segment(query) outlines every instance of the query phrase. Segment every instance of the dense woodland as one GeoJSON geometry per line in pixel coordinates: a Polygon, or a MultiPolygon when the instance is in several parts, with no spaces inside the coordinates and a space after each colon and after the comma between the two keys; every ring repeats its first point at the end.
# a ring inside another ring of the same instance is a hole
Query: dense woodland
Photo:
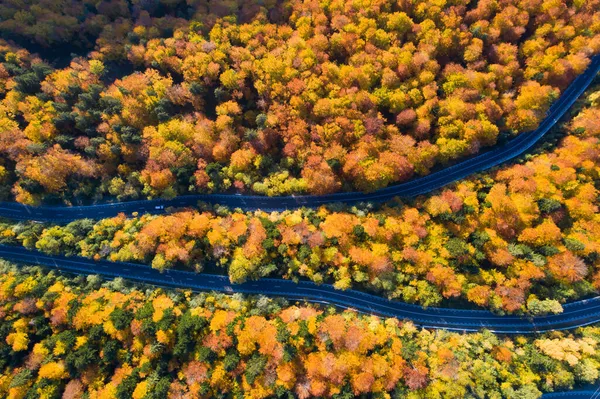
{"type": "Polygon", "coordinates": [[[55,1],[9,0],[0,5],[0,34],[48,54],[64,52],[62,47],[82,51],[65,68],[56,68],[18,45],[0,41],[0,194],[24,203],[90,201],[112,198],[119,200],[173,196],[185,193],[234,191],[276,195],[294,193],[322,194],[343,190],[370,191],[429,172],[538,125],[551,104],[574,77],[584,71],[592,54],[600,52],[600,1],[511,0],[395,1],[384,0],[324,1],[301,0],[248,2],[196,1],[55,1]]]}
{"type": "Polygon", "coordinates": [[[266,276],[281,276],[292,279],[308,278],[316,282],[333,282],[338,289],[361,288],[380,293],[390,298],[429,306],[438,304],[445,299],[464,299],[474,304],[500,311],[560,312],[560,302],[591,294],[600,289],[600,215],[598,211],[600,159],[600,90],[587,95],[587,104],[565,129],[567,134],[552,151],[537,155],[522,163],[503,167],[492,173],[457,183],[435,195],[419,197],[411,204],[392,203],[379,209],[335,208],[305,209],[280,213],[230,211],[219,207],[213,211],[181,210],[162,216],[117,217],[99,221],[79,220],[64,226],[6,222],[0,225],[0,243],[36,248],[50,254],[63,254],[148,263],[156,268],[185,267],[201,272],[205,267],[221,267],[235,283],[266,276]]]}
{"type": "MultiPolygon", "coordinates": [[[[295,193],[322,194],[350,190],[373,191],[444,167],[537,126],[553,102],[600,51],[600,0],[117,0],[1,0],[0,5],[0,200],[67,204],[152,198],[194,193],[240,192],[276,195],[295,193]]],[[[0,396],[11,399],[324,398],[536,399],[544,393],[598,383],[600,366],[600,325],[570,331],[524,336],[498,336],[486,331],[467,334],[417,328],[409,322],[264,297],[163,290],[95,276],[64,276],[40,267],[15,266],[0,260],[0,396]]],[[[571,122],[553,132],[542,152],[411,201],[353,207],[339,205],[282,212],[247,212],[199,203],[196,209],[169,209],[167,215],[125,215],[97,221],[83,219],[64,225],[0,221],[0,244],[19,245],[49,253],[145,263],[157,269],[175,268],[228,274],[233,283],[270,276],[335,284],[335,288],[367,290],[394,299],[418,304],[484,307],[499,313],[561,313],[563,302],[599,293],[600,284],[600,92],[596,87],[581,101],[571,122]]]]}
{"type": "Polygon", "coordinates": [[[535,399],[544,391],[559,391],[598,381],[600,328],[592,325],[570,333],[557,332],[531,337],[500,337],[487,332],[464,334],[416,329],[411,323],[319,308],[258,297],[234,296],[126,288],[120,280],[103,284],[97,276],[68,279],[38,268],[12,268],[3,262],[0,278],[0,366],[4,371],[0,379],[0,394],[9,399],[50,398],[91,398],[145,399],[172,398],[301,398],[315,397],[350,398],[361,395],[378,398],[508,398],[535,399]]]}

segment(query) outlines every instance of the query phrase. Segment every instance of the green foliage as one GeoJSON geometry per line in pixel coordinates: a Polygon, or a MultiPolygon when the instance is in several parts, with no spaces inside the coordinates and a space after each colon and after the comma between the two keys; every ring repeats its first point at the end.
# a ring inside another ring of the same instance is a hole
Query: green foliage
{"type": "Polygon", "coordinates": [[[257,376],[259,376],[263,371],[267,363],[267,359],[263,356],[255,355],[249,359],[246,365],[245,372],[244,374],[249,384],[253,384],[257,376]]]}
{"type": "Polygon", "coordinates": [[[9,387],[12,388],[19,387],[28,384],[33,378],[33,372],[28,369],[24,369],[21,371],[13,377],[10,383],[9,387]]]}
{"type": "Polygon", "coordinates": [[[197,333],[204,329],[207,323],[206,319],[196,316],[190,315],[192,313],[186,312],[180,319],[176,329],[177,333],[176,342],[173,353],[177,356],[185,356],[191,352],[196,342],[194,338],[197,333]]]}
{"type": "Polygon", "coordinates": [[[39,92],[41,87],[40,83],[43,81],[46,76],[52,72],[52,68],[46,63],[41,62],[39,63],[35,63],[31,65],[31,71],[15,77],[14,79],[17,84],[16,89],[21,92],[27,94],[33,95],[39,92]]]}
{"type": "Polygon", "coordinates": [[[124,378],[117,388],[116,395],[117,399],[127,399],[131,398],[139,380],[139,371],[135,369],[132,374],[124,378]]]}
{"type": "Polygon", "coordinates": [[[110,319],[117,330],[122,330],[128,327],[135,316],[130,312],[121,308],[116,308],[110,315],[110,319]]]}
{"type": "Polygon", "coordinates": [[[561,203],[554,199],[541,198],[543,199],[538,200],[538,206],[540,210],[541,211],[545,213],[550,213],[555,211],[561,208],[561,203]]]}

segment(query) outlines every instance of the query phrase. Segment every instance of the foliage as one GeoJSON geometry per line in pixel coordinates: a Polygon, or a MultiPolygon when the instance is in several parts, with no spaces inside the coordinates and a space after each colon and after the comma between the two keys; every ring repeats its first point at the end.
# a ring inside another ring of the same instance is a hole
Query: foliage
{"type": "Polygon", "coordinates": [[[259,398],[278,396],[299,397],[380,396],[388,395],[413,399],[424,397],[460,398],[474,396],[517,397],[539,397],[541,392],[568,389],[577,384],[593,383],[598,379],[600,330],[594,326],[582,328],[573,333],[557,332],[531,337],[498,337],[488,332],[461,334],[452,332],[419,330],[410,323],[303,305],[288,305],[283,301],[258,298],[157,290],[126,289],[119,292],[108,287],[86,288],[82,277],[70,279],[32,267],[12,267],[4,262],[0,267],[0,304],[2,308],[0,328],[0,395],[10,398],[34,397],[93,398],[178,398],[236,396],[259,398]],[[8,342],[15,331],[27,334],[30,342],[23,348],[15,348],[8,342]]]}
{"type": "Polygon", "coordinates": [[[32,40],[43,46],[58,44],[96,49],[86,56],[71,58],[68,67],[53,69],[21,48],[0,42],[0,195],[25,203],[60,201],[170,197],[184,193],[235,191],[274,195],[294,193],[324,194],[342,190],[372,191],[442,167],[511,136],[535,128],[570,81],[585,70],[591,56],[600,51],[599,1],[463,0],[450,2],[369,0],[194,1],[172,0],[142,1],[9,0],[0,6],[0,33],[23,41],[32,40]]]}
{"type": "Polygon", "coordinates": [[[180,210],[167,215],[127,218],[123,215],[97,222],[79,221],[63,226],[43,226],[36,224],[0,225],[2,242],[33,247],[49,253],[66,253],[113,260],[149,263],[159,270],[180,265],[200,272],[207,265],[225,267],[231,281],[237,283],[270,275],[292,278],[308,278],[316,282],[333,282],[338,289],[358,287],[384,294],[390,298],[433,306],[445,298],[463,298],[477,305],[503,311],[560,312],[560,302],[592,293],[600,288],[600,226],[597,182],[599,166],[599,132],[594,126],[598,105],[583,109],[569,126],[570,131],[579,133],[566,136],[553,152],[539,155],[524,163],[504,167],[487,176],[477,177],[453,185],[434,195],[418,198],[411,204],[392,203],[374,210],[333,208],[307,209],[277,213],[180,210]]]}

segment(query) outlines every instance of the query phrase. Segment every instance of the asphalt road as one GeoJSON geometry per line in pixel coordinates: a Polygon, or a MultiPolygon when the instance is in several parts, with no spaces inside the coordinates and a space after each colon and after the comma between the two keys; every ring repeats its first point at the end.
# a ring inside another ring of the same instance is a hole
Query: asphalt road
{"type": "Polygon", "coordinates": [[[169,269],[162,272],[140,264],[115,262],[77,257],[50,256],[37,251],[28,250],[22,247],[0,246],[0,257],[14,262],[41,265],[67,272],[82,274],[97,274],[109,278],[121,277],[129,280],[163,287],[189,289],[196,291],[212,291],[228,293],[259,294],[296,300],[331,304],[339,307],[382,316],[410,320],[416,325],[427,328],[461,331],[476,331],[487,329],[493,332],[507,334],[525,334],[568,329],[600,322],[600,297],[579,301],[564,305],[564,314],[530,318],[515,316],[499,316],[488,311],[441,308],[424,308],[420,306],[388,300],[381,297],[354,290],[343,291],[335,289],[330,285],[302,281],[298,283],[282,279],[262,279],[241,284],[232,285],[226,276],[181,271],[169,269]]]}
{"type": "Polygon", "coordinates": [[[592,386],[592,388],[580,390],[551,393],[542,395],[542,399],[600,399],[600,387],[594,389],[592,386]]]}
{"type": "Polygon", "coordinates": [[[115,216],[119,213],[130,214],[134,212],[159,214],[165,212],[167,207],[183,207],[196,206],[199,201],[248,210],[262,209],[269,211],[279,211],[304,207],[317,207],[321,205],[335,202],[349,204],[365,202],[384,202],[396,197],[412,197],[432,191],[473,174],[493,167],[521,155],[530,148],[551,129],[586,89],[600,70],[600,55],[593,57],[590,65],[586,71],[575,79],[550,108],[545,119],[535,131],[520,134],[505,145],[495,147],[486,152],[424,177],[417,178],[407,182],[382,189],[371,193],[353,192],[339,193],[320,196],[286,196],[274,197],[228,194],[214,194],[181,196],[170,200],[147,200],[110,203],[86,206],[48,206],[32,207],[16,203],[0,202],[0,216],[17,220],[27,220],[65,222],[83,218],[97,219],[115,216]]]}
{"type": "MultiPolygon", "coordinates": [[[[567,329],[585,325],[600,321],[600,297],[564,305],[564,313],[560,315],[531,318],[508,316],[497,316],[487,311],[432,308],[423,308],[419,306],[385,300],[379,297],[351,290],[340,292],[327,285],[317,285],[306,282],[294,283],[287,280],[267,279],[236,285],[234,289],[226,277],[171,270],[161,273],[149,267],[137,264],[102,261],[97,262],[86,258],[51,256],[17,247],[0,246],[0,257],[16,262],[41,265],[67,272],[81,274],[97,274],[109,278],[121,277],[134,281],[170,288],[183,288],[198,291],[239,292],[247,294],[259,294],[283,297],[321,303],[326,303],[367,313],[410,320],[415,324],[426,328],[445,329],[459,331],[477,331],[484,327],[494,332],[509,334],[524,334],[567,329]]],[[[591,387],[579,390],[544,394],[541,399],[600,399],[600,388],[591,387]]]]}
{"type": "MultiPolygon", "coordinates": [[[[0,246],[0,257],[19,263],[36,264],[78,274],[98,274],[108,278],[122,277],[133,281],[165,287],[231,293],[258,294],[330,304],[371,314],[410,320],[415,324],[427,328],[466,331],[477,331],[484,328],[496,333],[513,334],[525,334],[568,329],[600,322],[600,297],[566,304],[562,314],[530,318],[514,316],[499,316],[487,311],[438,308],[427,308],[386,299],[354,290],[340,291],[329,285],[317,285],[311,282],[295,282],[279,279],[263,279],[233,286],[225,276],[170,270],[161,273],[147,266],[136,264],[93,260],[77,257],[50,256],[18,247],[0,246]]],[[[545,119],[535,131],[523,133],[506,144],[424,177],[369,193],[352,192],[318,196],[296,196],[274,197],[222,194],[181,196],[170,200],[151,200],[69,207],[54,207],[48,206],[32,207],[14,203],[0,202],[0,217],[22,220],[65,222],[83,218],[102,218],[114,216],[120,213],[164,213],[168,207],[181,207],[194,206],[200,201],[248,210],[260,209],[280,211],[302,207],[317,207],[324,204],[339,202],[349,204],[365,202],[384,202],[396,197],[412,197],[432,191],[473,174],[493,167],[523,154],[551,129],[586,89],[600,70],[600,55],[596,55],[585,73],[577,77],[550,109],[545,119]]],[[[584,390],[544,394],[543,399],[593,398],[600,397],[599,390],[584,390]]]]}

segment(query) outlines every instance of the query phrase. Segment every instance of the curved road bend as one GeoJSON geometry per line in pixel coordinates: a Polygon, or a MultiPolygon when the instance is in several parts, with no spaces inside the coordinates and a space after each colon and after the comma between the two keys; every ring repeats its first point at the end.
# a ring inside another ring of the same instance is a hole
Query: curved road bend
{"type": "Polygon", "coordinates": [[[486,152],[429,175],[369,193],[353,192],[339,193],[320,196],[292,196],[272,197],[249,195],[223,194],[190,195],[177,197],[170,200],[145,200],[72,207],[60,206],[54,207],[50,206],[32,207],[16,203],[0,202],[0,216],[18,220],[27,220],[65,222],[83,218],[97,219],[115,216],[120,213],[130,214],[134,212],[159,214],[165,212],[165,208],[196,206],[198,201],[249,210],[261,209],[271,211],[280,211],[302,207],[317,207],[324,204],[339,202],[349,204],[364,202],[384,202],[396,197],[412,197],[429,192],[466,177],[474,173],[482,171],[498,165],[522,154],[530,148],[551,129],[587,88],[600,70],[600,55],[596,55],[585,72],[576,78],[549,109],[547,116],[535,131],[520,134],[504,145],[496,147],[486,152]]]}
{"type": "Polygon", "coordinates": [[[83,274],[97,274],[110,278],[121,277],[133,281],[171,288],[190,289],[196,291],[213,291],[229,293],[260,294],[286,298],[292,300],[303,300],[328,303],[343,308],[350,308],[361,312],[402,319],[410,320],[415,324],[426,328],[462,331],[478,331],[485,328],[493,332],[507,334],[525,334],[559,330],[565,330],[600,322],[600,297],[579,301],[564,305],[564,314],[529,318],[517,316],[501,316],[482,310],[449,309],[443,308],[425,308],[415,305],[388,300],[384,298],[354,290],[340,291],[327,284],[320,285],[304,281],[298,283],[282,279],[262,279],[232,286],[227,276],[189,272],[169,269],[162,272],[140,264],[92,260],[87,258],[75,257],[53,256],[20,247],[0,246],[0,257],[15,262],[41,265],[72,273],[83,274]]]}
{"type": "MultiPolygon", "coordinates": [[[[488,311],[433,308],[426,309],[415,305],[393,302],[371,295],[354,291],[336,292],[331,286],[325,285],[318,286],[308,282],[293,283],[287,280],[273,279],[264,279],[254,282],[250,282],[232,287],[227,277],[222,276],[170,270],[161,273],[154,269],[137,264],[102,261],[96,262],[86,258],[51,256],[17,247],[0,246],[0,257],[16,262],[41,265],[67,272],[82,274],[98,274],[109,278],[122,277],[131,280],[171,288],[184,288],[199,291],[239,292],[246,294],[260,294],[332,304],[344,308],[351,308],[362,312],[407,319],[420,326],[427,328],[441,328],[458,331],[477,331],[484,327],[494,332],[509,334],[534,333],[558,329],[567,329],[585,325],[600,321],[600,301],[598,297],[585,301],[574,302],[564,306],[565,312],[561,315],[541,317],[530,319],[511,316],[497,316],[488,311]]],[[[598,390],[587,389],[552,393],[542,395],[542,399],[595,399],[600,398],[598,390]]]]}

